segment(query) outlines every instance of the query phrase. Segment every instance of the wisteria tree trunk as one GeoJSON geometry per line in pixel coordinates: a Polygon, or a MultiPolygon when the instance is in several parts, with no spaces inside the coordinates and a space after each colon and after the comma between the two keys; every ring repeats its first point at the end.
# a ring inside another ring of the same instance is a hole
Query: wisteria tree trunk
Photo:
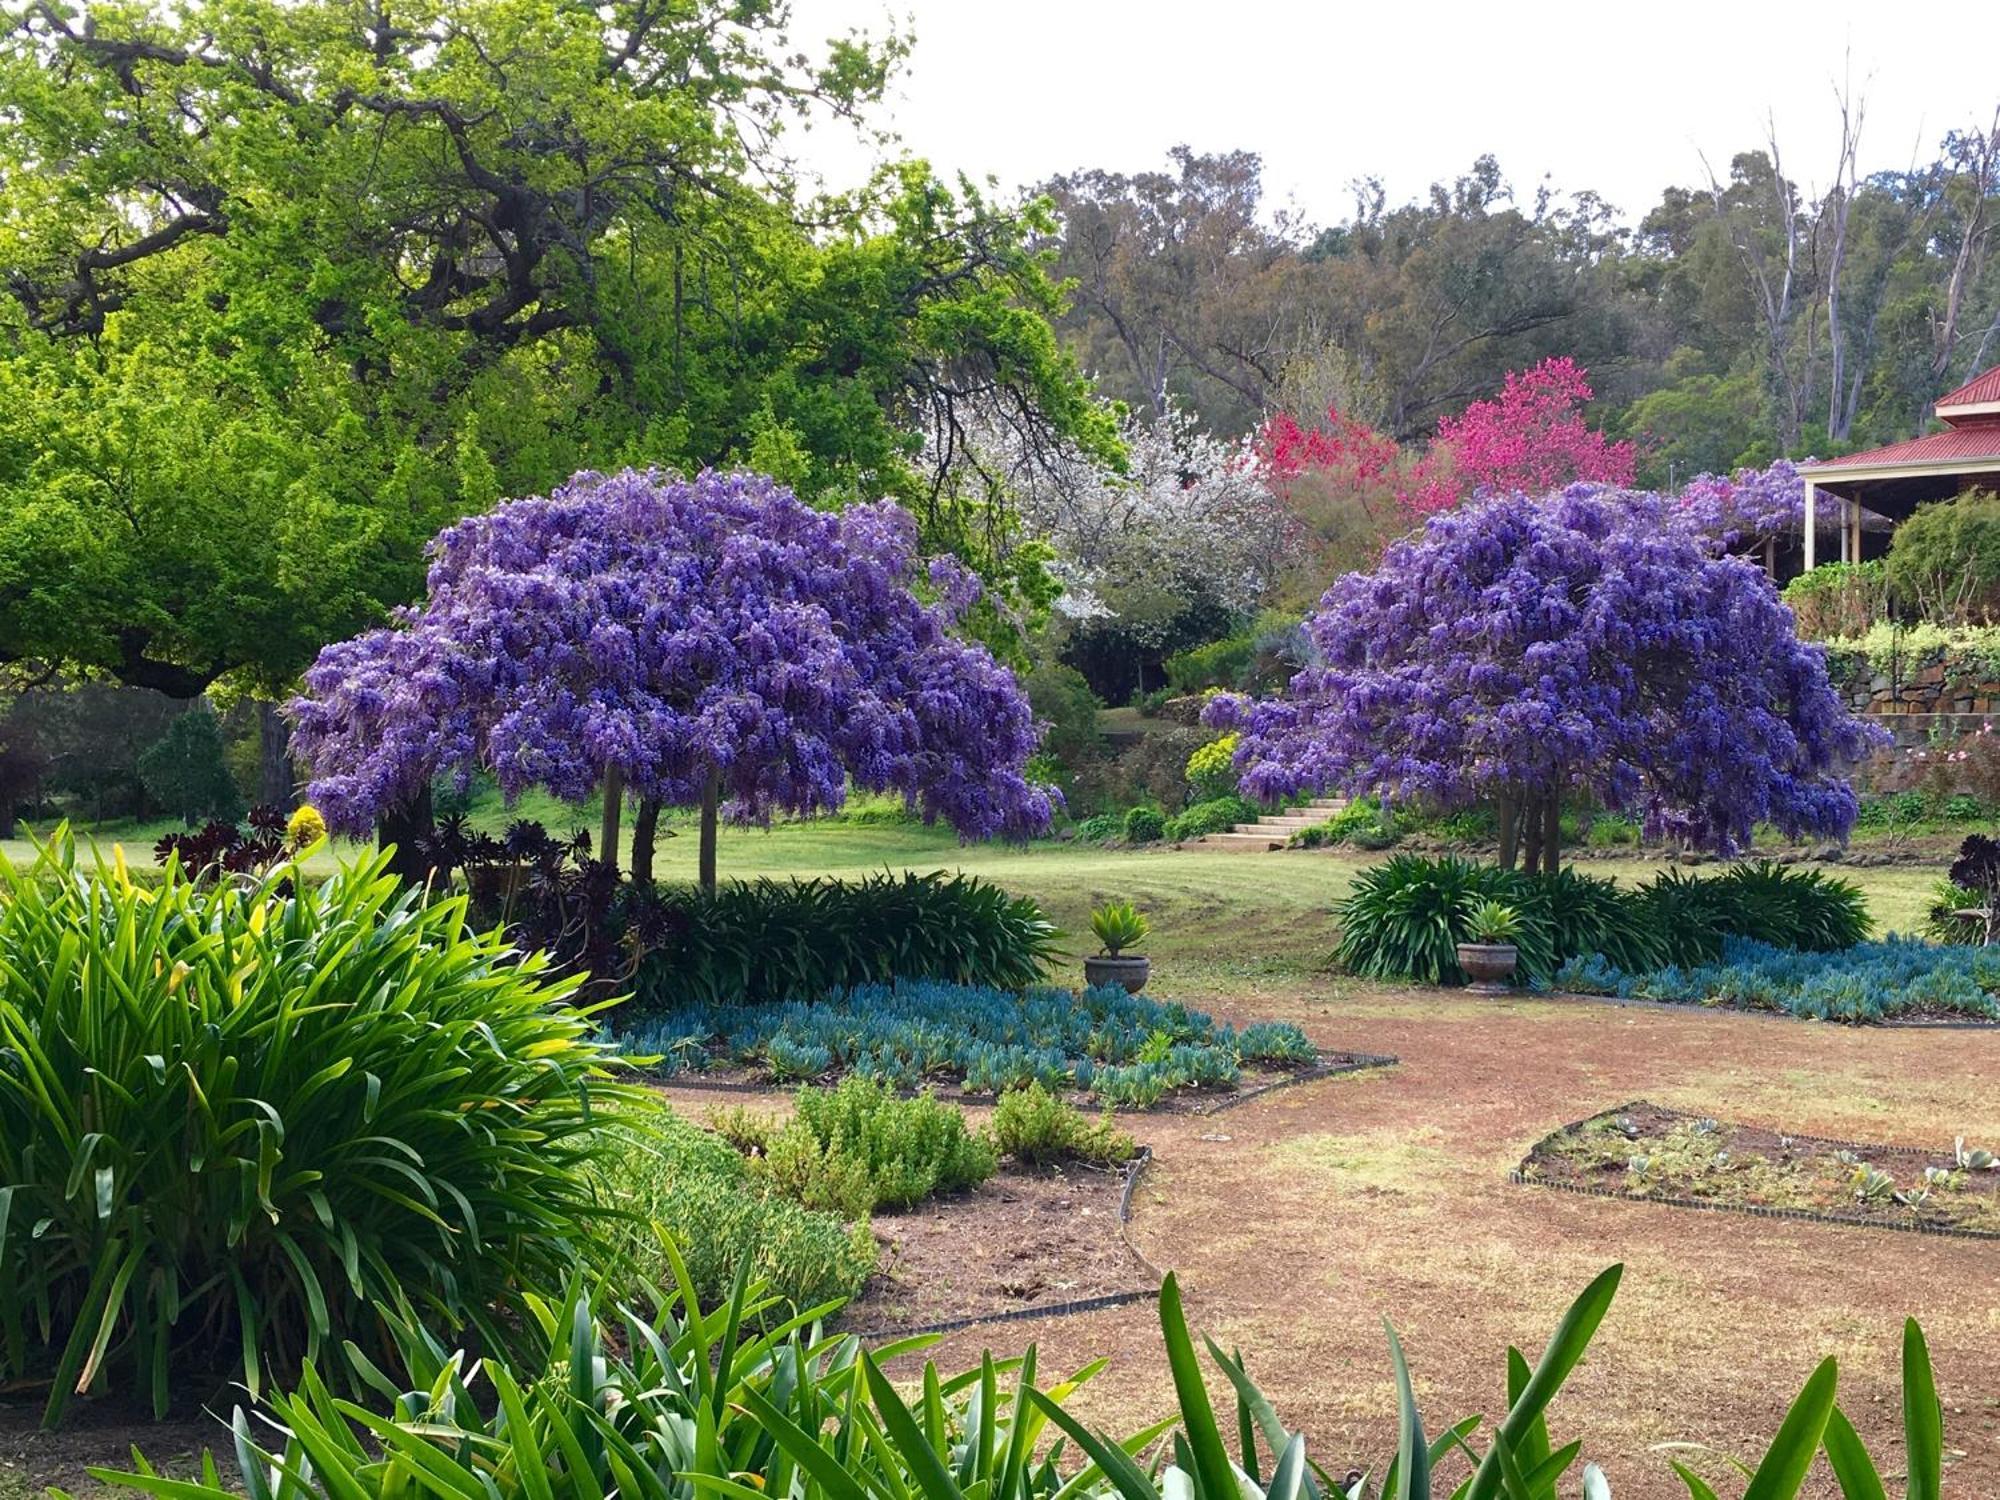
{"type": "Polygon", "coordinates": [[[608,766],[603,777],[603,812],[600,833],[598,857],[616,871],[619,861],[619,847],[622,811],[623,774],[617,766],[608,766]]]}
{"type": "Polygon", "coordinates": [[[720,789],[720,773],[712,769],[705,782],[701,807],[698,859],[698,877],[702,891],[713,893],[717,882],[717,841],[720,789]]]}
{"type": "Polygon", "coordinates": [[[1541,849],[1542,859],[1541,872],[1552,876],[1558,872],[1560,865],[1560,798],[1553,793],[1544,799],[1541,809],[1542,825],[1541,849]]]}
{"type": "Polygon", "coordinates": [[[433,832],[433,813],[430,787],[427,782],[415,798],[385,810],[377,822],[376,835],[378,844],[385,848],[394,847],[388,866],[389,872],[412,883],[421,883],[429,873],[420,845],[433,832]]]}
{"type": "Polygon", "coordinates": [[[651,883],[654,877],[653,869],[661,804],[657,797],[643,796],[639,800],[631,849],[630,874],[634,884],[651,883]]]}
{"type": "Polygon", "coordinates": [[[1504,794],[1497,799],[1498,848],[1497,861],[1502,868],[1513,869],[1517,862],[1519,847],[1520,804],[1513,794],[1504,794]]]}

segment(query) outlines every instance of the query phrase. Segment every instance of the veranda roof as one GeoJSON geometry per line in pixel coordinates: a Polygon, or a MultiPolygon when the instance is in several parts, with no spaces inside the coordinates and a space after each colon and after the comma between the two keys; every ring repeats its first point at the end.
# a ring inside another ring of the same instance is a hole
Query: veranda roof
{"type": "Polygon", "coordinates": [[[1897,520],[1905,519],[1921,504],[1951,497],[1978,483],[2000,487],[2000,366],[1994,366],[1938,400],[1934,410],[1947,429],[1841,458],[1804,464],[1804,477],[1820,491],[1859,502],[1868,511],[1897,520]]]}

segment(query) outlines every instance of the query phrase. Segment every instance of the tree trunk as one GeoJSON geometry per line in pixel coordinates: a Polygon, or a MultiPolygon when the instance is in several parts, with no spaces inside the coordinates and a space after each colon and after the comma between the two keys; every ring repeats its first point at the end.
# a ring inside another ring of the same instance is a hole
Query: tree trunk
{"type": "Polygon", "coordinates": [[[1560,797],[1552,793],[1545,800],[1541,809],[1542,824],[1541,851],[1543,873],[1550,875],[1558,873],[1560,865],[1560,797]]]}
{"type": "Polygon", "coordinates": [[[719,771],[711,769],[704,787],[701,814],[698,859],[698,879],[703,892],[713,893],[717,884],[716,854],[720,783],[719,771]]]}
{"type": "Polygon", "coordinates": [[[260,699],[257,704],[260,753],[258,802],[263,805],[279,808],[288,812],[296,806],[296,769],[289,751],[289,729],[276,703],[260,699]]]}
{"type": "Polygon", "coordinates": [[[1497,800],[1498,842],[1497,863],[1503,868],[1511,870],[1515,867],[1518,855],[1519,833],[1519,803],[1512,794],[1503,794],[1497,800]]]}
{"type": "Polygon", "coordinates": [[[603,781],[603,814],[600,832],[598,858],[616,871],[619,863],[619,846],[621,826],[623,778],[621,769],[613,765],[606,768],[603,781]]]}
{"type": "Polygon", "coordinates": [[[431,836],[433,828],[431,786],[426,782],[417,796],[385,812],[377,822],[377,843],[392,852],[388,867],[390,872],[407,882],[423,883],[431,871],[420,845],[431,836]]]}
{"type": "Polygon", "coordinates": [[[661,806],[658,797],[642,796],[639,800],[631,851],[630,868],[631,879],[636,884],[652,882],[654,857],[661,806]]]}
{"type": "Polygon", "coordinates": [[[1518,814],[1521,865],[1526,873],[1533,874],[1540,868],[1544,827],[1544,821],[1540,815],[1540,798],[1531,796],[1522,799],[1518,814]]]}

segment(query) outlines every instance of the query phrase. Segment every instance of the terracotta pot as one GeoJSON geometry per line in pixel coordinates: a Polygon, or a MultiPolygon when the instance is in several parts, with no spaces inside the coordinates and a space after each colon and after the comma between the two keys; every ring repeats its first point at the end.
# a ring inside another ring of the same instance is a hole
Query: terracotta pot
{"type": "Polygon", "coordinates": [[[1118,986],[1133,994],[1140,992],[1146,984],[1150,974],[1150,960],[1142,956],[1121,955],[1085,957],[1084,964],[1086,982],[1089,987],[1118,986]]]}
{"type": "Polygon", "coordinates": [[[1517,968],[1518,952],[1516,945],[1509,943],[1458,943],[1455,948],[1458,962],[1471,981],[1467,987],[1473,992],[1486,994],[1505,993],[1510,989],[1508,981],[1517,968]]]}

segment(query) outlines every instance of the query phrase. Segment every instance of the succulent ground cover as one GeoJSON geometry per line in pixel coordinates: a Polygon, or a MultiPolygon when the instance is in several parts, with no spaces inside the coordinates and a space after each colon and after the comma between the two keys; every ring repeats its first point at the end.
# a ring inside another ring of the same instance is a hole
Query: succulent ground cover
{"type": "Polygon", "coordinates": [[[1186,1006],[1108,987],[1078,991],[1038,986],[1020,992],[931,981],[854,987],[821,1001],[766,1005],[685,1006],[631,1029],[620,1038],[628,1054],[658,1059],[650,1065],[669,1078],[694,1071],[775,1083],[824,1081],[853,1073],[903,1090],[944,1083],[971,1095],[993,1095],[1035,1083],[1114,1107],[1149,1107],[1180,1093],[1234,1089],[1317,1064],[1321,1055],[1297,1025],[1259,1022],[1236,1029],[1186,1006]]]}
{"type": "Polygon", "coordinates": [[[1558,991],[1776,1011],[1815,1019],[1857,1023],[1905,1020],[2000,1021],[2000,948],[1932,943],[1893,936],[1884,941],[1862,943],[1838,953],[1801,952],[1742,938],[1726,938],[1719,961],[1686,967],[1670,966],[1630,974],[1596,955],[1573,960],[1557,971],[1552,984],[1558,991]]]}
{"type": "Polygon", "coordinates": [[[1962,1139],[1942,1151],[1826,1141],[1640,1103],[1611,1110],[1551,1135],[1538,1144],[1519,1169],[1522,1181],[1653,1200],[1692,1202],[1720,1207],[1800,1213],[1892,1227],[1966,1231],[2000,1236],[2000,1157],[1962,1139]]]}

